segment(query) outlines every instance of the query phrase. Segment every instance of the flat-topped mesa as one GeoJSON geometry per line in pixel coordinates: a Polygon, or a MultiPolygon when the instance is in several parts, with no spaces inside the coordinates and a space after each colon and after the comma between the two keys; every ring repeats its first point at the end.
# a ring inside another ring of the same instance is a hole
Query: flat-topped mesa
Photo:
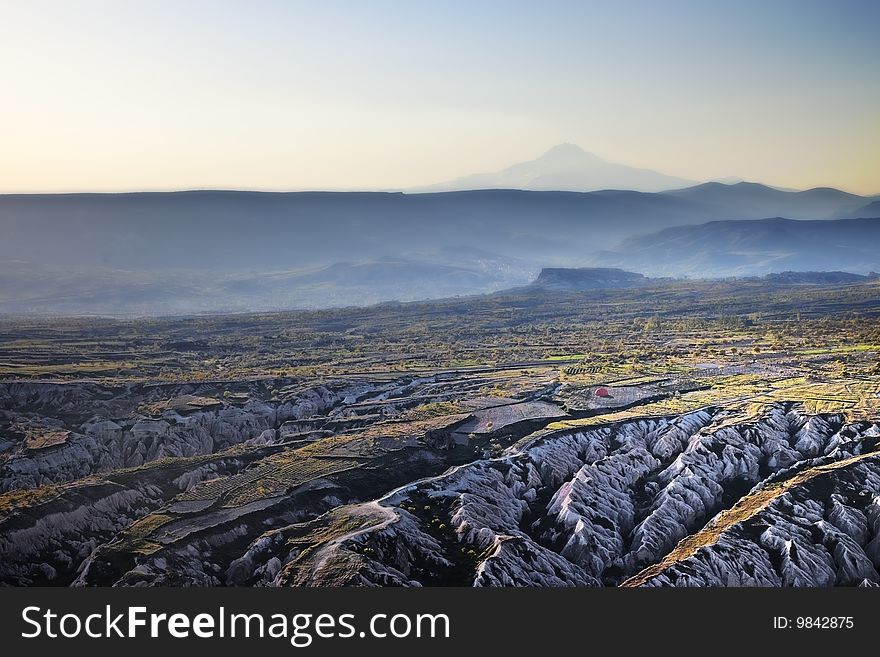
{"type": "Polygon", "coordinates": [[[650,280],[640,273],[631,272],[616,268],[543,268],[531,286],[544,289],[555,290],[579,290],[629,288],[643,285],[650,280]]]}

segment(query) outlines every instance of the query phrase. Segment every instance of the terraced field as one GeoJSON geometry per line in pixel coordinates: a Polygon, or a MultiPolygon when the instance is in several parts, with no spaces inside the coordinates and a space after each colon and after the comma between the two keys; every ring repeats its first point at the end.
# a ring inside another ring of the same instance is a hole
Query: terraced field
{"type": "Polygon", "coordinates": [[[312,480],[347,470],[361,465],[362,461],[353,459],[304,457],[297,454],[285,453],[268,457],[247,470],[233,476],[214,479],[197,486],[175,499],[179,502],[215,502],[225,507],[238,507],[257,500],[282,494],[291,489],[312,480]]]}

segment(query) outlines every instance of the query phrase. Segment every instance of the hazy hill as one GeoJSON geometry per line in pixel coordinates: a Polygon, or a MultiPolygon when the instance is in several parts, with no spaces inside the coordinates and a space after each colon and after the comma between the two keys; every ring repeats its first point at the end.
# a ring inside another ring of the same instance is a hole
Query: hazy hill
{"type": "Polygon", "coordinates": [[[864,282],[878,277],[874,274],[869,276],[838,271],[804,272],[785,271],[766,275],[761,279],[770,283],[776,283],[786,285],[844,285],[864,282]]]}
{"type": "Polygon", "coordinates": [[[470,175],[427,187],[422,191],[434,191],[494,189],[592,191],[610,189],[653,192],[690,186],[695,182],[647,169],[636,168],[609,162],[573,144],[566,143],[555,146],[536,159],[516,164],[496,172],[470,175]]]}
{"type": "Polygon", "coordinates": [[[711,184],[674,192],[599,191],[590,193],[495,190],[416,194],[388,193],[267,193],[224,191],[114,194],[0,195],[0,312],[107,312],[157,314],[207,311],[323,307],[479,293],[524,284],[542,267],[597,265],[622,267],[655,275],[750,275],[789,269],[877,270],[871,246],[878,243],[873,234],[853,237],[851,247],[837,248],[832,228],[817,241],[802,246],[791,236],[766,235],[759,224],[734,235],[706,234],[707,228],[687,229],[714,219],[756,219],[767,216],[769,207],[786,215],[841,216],[873,200],[830,190],[787,192],[754,185],[711,184]],[[674,227],[659,251],[651,247],[659,232],[674,227]]]}
{"type": "Polygon", "coordinates": [[[866,205],[858,208],[849,214],[852,215],[846,218],[856,218],[869,217],[871,218],[880,217],[880,200],[876,200],[866,205]]]}
{"type": "Polygon", "coordinates": [[[0,195],[0,258],[64,266],[108,266],[134,269],[183,268],[260,271],[322,265],[453,246],[477,247],[504,257],[520,257],[545,265],[582,258],[587,252],[610,247],[626,238],[671,227],[720,220],[783,216],[791,218],[821,218],[844,215],[872,200],[833,190],[787,192],[751,184],[727,185],[712,183],[680,191],[653,194],[628,191],[603,191],[587,193],[496,190],[426,194],[376,193],[267,193],[224,191],[110,194],[0,195]]]}
{"type": "Polygon", "coordinates": [[[651,275],[706,277],[757,275],[785,271],[842,271],[865,274],[880,269],[880,219],[856,219],[813,221],[801,221],[779,218],[751,221],[719,221],[700,225],[669,228],[655,233],[626,239],[613,253],[605,253],[598,259],[605,264],[621,266],[651,275]]]}
{"type": "Polygon", "coordinates": [[[335,262],[368,259],[445,246],[473,246],[504,256],[524,257],[548,264],[581,255],[584,249],[609,246],[626,236],[663,227],[705,221],[705,208],[685,199],[634,192],[537,192],[491,190],[434,194],[371,193],[271,193],[204,191],[161,193],[0,196],[0,258],[64,265],[119,267],[141,269],[161,267],[231,270],[252,269],[261,270],[327,265],[335,262]]]}
{"type": "Polygon", "coordinates": [[[717,182],[711,182],[684,189],[666,192],[665,195],[704,205],[715,219],[732,219],[780,216],[793,219],[827,219],[847,217],[855,210],[864,206],[868,198],[832,188],[815,188],[803,191],[781,190],[756,183],[742,182],[730,185],[717,182]],[[729,216],[722,216],[725,210],[729,216]]]}

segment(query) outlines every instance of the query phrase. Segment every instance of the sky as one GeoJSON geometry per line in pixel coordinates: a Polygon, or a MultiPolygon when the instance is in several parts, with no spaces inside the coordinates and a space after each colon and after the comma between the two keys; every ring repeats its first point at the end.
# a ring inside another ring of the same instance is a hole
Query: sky
{"type": "Polygon", "coordinates": [[[736,177],[792,188],[832,186],[859,193],[880,193],[880,2],[847,0],[524,2],[385,0],[354,2],[135,0],[95,1],[0,0],[0,192],[112,191],[209,188],[293,190],[310,189],[403,189],[501,168],[536,157],[556,143],[572,142],[606,159],[695,180],[736,177]]]}

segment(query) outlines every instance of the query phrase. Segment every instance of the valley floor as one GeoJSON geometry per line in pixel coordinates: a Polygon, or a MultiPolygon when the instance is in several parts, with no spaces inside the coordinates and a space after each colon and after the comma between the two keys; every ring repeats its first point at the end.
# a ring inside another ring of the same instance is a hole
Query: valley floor
{"type": "Polygon", "coordinates": [[[5,320],[0,333],[0,582],[13,585],[193,585],[206,586],[375,585],[573,586],[878,585],[880,562],[880,296],[876,282],[838,286],[681,282],[647,288],[579,293],[532,292],[336,311],[130,321],[90,319],[5,320]]]}

